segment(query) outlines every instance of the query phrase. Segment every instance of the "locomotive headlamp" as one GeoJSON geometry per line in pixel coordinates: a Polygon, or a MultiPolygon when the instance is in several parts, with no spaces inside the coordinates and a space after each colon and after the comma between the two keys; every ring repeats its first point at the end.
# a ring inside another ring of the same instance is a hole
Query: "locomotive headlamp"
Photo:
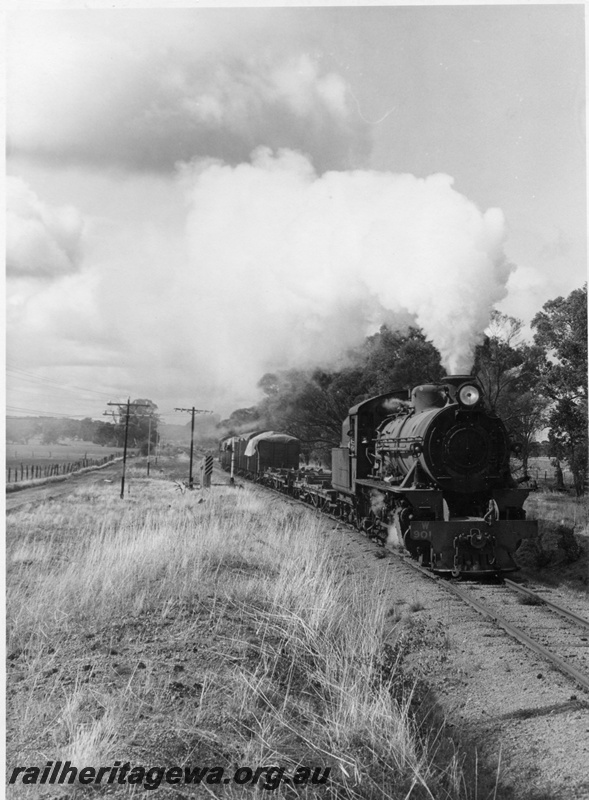
{"type": "Polygon", "coordinates": [[[480,393],[478,389],[474,386],[470,385],[465,385],[460,388],[459,393],[459,400],[464,406],[471,407],[477,404],[480,398],[480,393]]]}

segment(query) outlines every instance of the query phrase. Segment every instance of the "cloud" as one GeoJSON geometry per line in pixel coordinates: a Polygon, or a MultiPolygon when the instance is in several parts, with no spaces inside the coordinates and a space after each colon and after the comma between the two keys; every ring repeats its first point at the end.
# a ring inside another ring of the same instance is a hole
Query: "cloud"
{"type": "Polygon", "coordinates": [[[252,149],[259,145],[297,149],[309,154],[319,169],[337,168],[369,153],[368,128],[349,103],[348,87],[340,75],[323,67],[321,60],[292,42],[281,49],[276,43],[284,40],[283,22],[265,23],[259,33],[243,15],[223,16],[233,33],[218,36],[221,17],[201,14],[172,13],[163,27],[158,24],[163,19],[144,11],[131,17],[119,12],[107,17],[91,13],[35,15],[25,23],[17,16],[10,33],[7,133],[9,152],[60,164],[72,163],[113,166],[133,170],[170,171],[177,162],[199,157],[219,157],[232,164],[246,161],[252,149]],[[182,25],[196,33],[192,43],[182,25]],[[214,44],[204,45],[207,30],[214,44]],[[139,23],[132,31],[124,22],[139,23]]]}
{"type": "Polygon", "coordinates": [[[79,267],[84,224],[81,214],[71,206],[51,207],[41,201],[22,179],[8,176],[6,184],[7,208],[7,229],[6,238],[7,260],[7,276],[49,279],[75,272],[79,267]]]}

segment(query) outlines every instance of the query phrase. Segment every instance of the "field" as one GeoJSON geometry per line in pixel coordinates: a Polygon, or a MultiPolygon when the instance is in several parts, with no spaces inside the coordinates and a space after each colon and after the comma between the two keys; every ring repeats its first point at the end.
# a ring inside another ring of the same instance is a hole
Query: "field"
{"type": "Polygon", "coordinates": [[[63,443],[46,445],[40,444],[11,444],[6,446],[6,467],[15,467],[23,464],[36,465],[40,464],[73,462],[85,459],[101,459],[110,454],[122,454],[122,449],[118,447],[104,447],[91,442],[77,441],[71,441],[63,443]]]}
{"type": "Polygon", "coordinates": [[[87,465],[97,463],[113,455],[122,455],[122,448],[104,447],[91,442],[77,441],[70,441],[63,443],[46,445],[38,443],[20,444],[11,444],[6,446],[6,482],[11,482],[44,476],[51,467],[55,468],[55,474],[68,471],[67,466],[83,463],[87,465]]]}
{"type": "MultiPolygon", "coordinates": [[[[540,486],[550,486],[556,484],[556,472],[554,466],[552,466],[552,459],[547,457],[534,457],[529,459],[528,471],[532,479],[536,480],[540,486]]],[[[562,467],[565,486],[570,489],[573,487],[573,480],[572,473],[563,462],[562,467]]]]}

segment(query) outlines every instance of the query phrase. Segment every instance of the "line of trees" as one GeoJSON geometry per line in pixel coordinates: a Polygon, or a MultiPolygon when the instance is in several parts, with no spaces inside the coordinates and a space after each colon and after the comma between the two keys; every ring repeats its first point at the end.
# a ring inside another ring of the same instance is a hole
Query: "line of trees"
{"type": "MultiPolygon", "coordinates": [[[[504,421],[512,438],[519,445],[523,473],[527,472],[529,458],[540,453],[538,437],[547,430],[549,443],[541,449],[554,459],[558,474],[565,461],[573,475],[576,492],[582,494],[587,477],[587,290],[585,285],[565,298],[559,297],[546,303],[532,321],[533,339],[531,343],[524,339],[522,321],[494,311],[488,334],[476,351],[473,371],[484,387],[488,404],[504,421]]],[[[258,383],[265,397],[256,405],[236,411],[219,425],[229,436],[258,428],[282,430],[301,439],[304,455],[328,462],[330,449],[340,443],[341,425],[350,407],[368,397],[395,389],[411,388],[421,383],[439,381],[445,374],[438,351],[418,327],[396,332],[383,325],[378,333],[366,339],[362,346],[349,354],[348,365],[340,370],[288,370],[264,375],[258,383]]]]}
{"type": "MultiPolygon", "coordinates": [[[[55,444],[65,440],[79,440],[112,447],[124,447],[126,407],[126,402],[113,415],[114,422],[95,421],[88,417],[81,420],[66,418],[34,417],[8,417],[6,421],[6,438],[8,443],[26,444],[35,438],[43,444],[55,444]]],[[[155,448],[159,440],[157,405],[150,400],[136,398],[130,405],[128,444],[131,448],[139,448],[143,454],[147,454],[148,442],[151,435],[151,449],[155,448]]]]}
{"type": "Polygon", "coordinates": [[[78,440],[96,443],[96,435],[103,423],[94,421],[90,418],[79,420],[67,418],[37,417],[7,417],[6,424],[6,439],[8,443],[19,444],[28,444],[32,439],[44,444],[55,444],[65,440],[78,440]]]}

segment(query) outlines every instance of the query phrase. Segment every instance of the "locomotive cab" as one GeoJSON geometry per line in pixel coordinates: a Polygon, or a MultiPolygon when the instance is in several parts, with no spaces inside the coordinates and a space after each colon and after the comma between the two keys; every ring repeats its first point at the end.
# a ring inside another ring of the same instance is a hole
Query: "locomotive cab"
{"type": "Polygon", "coordinates": [[[342,437],[340,447],[332,449],[332,484],[334,489],[350,495],[355,495],[355,484],[358,478],[365,478],[372,474],[375,463],[374,442],[375,433],[384,420],[390,417],[393,410],[400,407],[410,407],[407,401],[409,393],[406,389],[398,389],[363,401],[351,408],[342,425],[342,437]]]}

